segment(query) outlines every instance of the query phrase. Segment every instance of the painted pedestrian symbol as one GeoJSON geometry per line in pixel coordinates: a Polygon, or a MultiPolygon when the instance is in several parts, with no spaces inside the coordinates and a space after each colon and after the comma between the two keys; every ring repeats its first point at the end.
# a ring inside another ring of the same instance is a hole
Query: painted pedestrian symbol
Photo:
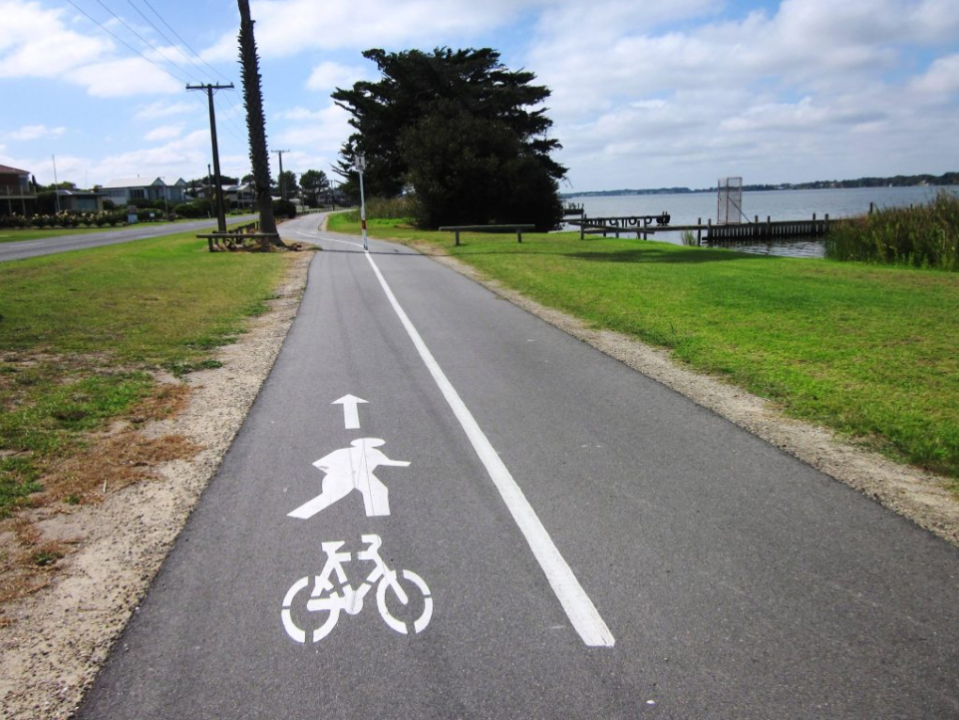
{"type": "MultiPolygon", "coordinates": [[[[400,634],[421,633],[431,621],[433,600],[426,582],[417,574],[408,570],[394,571],[389,568],[378,553],[383,541],[377,534],[367,534],[360,537],[368,547],[357,553],[357,560],[375,563],[373,569],[356,590],[348,582],[344,566],[352,561],[352,553],[341,551],[344,541],[323,542],[321,546],[327,557],[322,573],[315,577],[313,587],[306,602],[306,610],[319,616],[319,627],[313,630],[310,638],[313,643],[319,642],[334,629],[342,611],[350,615],[358,615],[363,608],[364,598],[375,584],[377,607],[382,618],[389,627],[400,634]],[[407,622],[397,618],[390,609],[390,603],[401,613],[405,608],[417,614],[417,618],[407,622]],[[404,589],[400,576],[409,590],[404,589]]],[[[283,601],[281,620],[287,634],[298,643],[306,643],[307,631],[298,625],[293,615],[301,608],[299,594],[310,585],[310,576],[305,576],[290,587],[283,601]]]]}
{"type": "Polygon", "coordinates": [[[288,516],[300,519],[310,518],[355,490],[363,496],[367,517],[386,516],[390,515],[388,487],[373,474],[378,466],[408,467],[410,462],[392,460],[376,448],[385,444],[385,440],[374,438],[361,438],[352,442],[350,447],[337,450],[316,461],[313,465],[324,472],[321,494],[290,512],[288,516]]]}

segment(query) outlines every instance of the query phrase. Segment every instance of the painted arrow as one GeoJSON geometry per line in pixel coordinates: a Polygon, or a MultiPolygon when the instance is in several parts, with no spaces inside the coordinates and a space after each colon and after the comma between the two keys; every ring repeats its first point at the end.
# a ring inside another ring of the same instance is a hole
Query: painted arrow
{"type": "Polygon", "coordinates": [[[360,425],[358,409],[358,404],[362,403],[367,405],[367,401],[349,394],[331,403],[343,405],[344,413],[345,429],[359,429],[360,425]]]}

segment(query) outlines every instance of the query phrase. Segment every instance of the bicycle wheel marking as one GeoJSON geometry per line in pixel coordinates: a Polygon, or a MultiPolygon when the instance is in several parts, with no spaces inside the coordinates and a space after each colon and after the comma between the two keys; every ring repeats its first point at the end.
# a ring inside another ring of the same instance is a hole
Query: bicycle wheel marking
{"type": "Polygon", "coordinates": [[[323,542],[321,546],[327,558],[321,574],[315,576],[307,599],[300,594],[311,586],[310,576],[298,579],[286,592],[281,610],[281,622],[288,636],[297,643],[306,644],[307,630],[299,626],[293,616],[293,611],[303,600],[307,613],[329,612],[329,616],[311,633],[311,642],[317,643],[331,633],[344,610],[348,615],[357,615],[362,611],[366,595],[375,585],[377,608],[384,622],[398,634],[409,635],[409,623],[394,617],[387,604],[387,591],[390,590],[403,607],[415,601],[423,604],[418,617],[412,621],[413,634],[419,634],[427,627],[432,617],[433,601],[431,591],[423,578],[410,570],[395,571],[389,568],[378,552],[383,542],[379,535],[365,534],[360,538],[368,547],[356,554],[357,562],[372,562],[374,567],[356,589],[349,583],[345,567],[352,562],[352,553],[341,551],[344,541],[323,542]],[[413,597],[399,584],[401,574],[415,592],[413,597]],[[334,574],[341,589],[336,590],[331,578],[334,574]]]}
{"type": "Polygon", "coordinates": [[[294,598],[299,591],[306,587],[309,583],[309,577],[303,577],[291,587],[284,598],[281,616],[284,628],[291,638],[300,643],[305,643],[306,633],[297,626],[292,619],[291,613],[290,609],[294,598]]]}

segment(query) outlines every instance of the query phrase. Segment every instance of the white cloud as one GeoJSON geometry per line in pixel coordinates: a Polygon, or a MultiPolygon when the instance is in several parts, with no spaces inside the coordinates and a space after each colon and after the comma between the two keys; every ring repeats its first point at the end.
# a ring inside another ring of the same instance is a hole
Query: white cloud
{"type": "MultiPolygon", "coordinates": [[[[557,158],[571,168],[570,176],[597,188],[686,184],[696,186],[711,182],[717,166],[741,166],[766,176],[750,178],[757,183],[833,176],[832,165],[852,166],[873,155],[889,165],[890,174],[900,171],[910,142],[914,145],[923,105],[959,90],[959,60],[952,56],[935,61],[924,75],[906,83],[896,77],[905,57],[915,56],[916,49],[955,39],[959,28],[959,3],[936,0],[785,0],[769,12],[758,9],[741,16],[717,3],[691,2],[665,9],[653,3],[653,12],[687,19],[663,26],[641,17],[647,4],[598,1],[588,5],[549,4],[540,18],[525,63],[553,93],[545,103],[555,123],[553,133],[565,146],[557,158]],[[892,138],[913,138],[901,145],[904,158],[872,151],[871,146],[900,147],[892,138]],[[813,177],[796,178],[800,166],[813,177]]],[[[937,125],[932,131],[940,147],[956,147],[959,143],[937,125]]]]}
{"type": "Polygon", "coordinates": [[[947,100],[949,95],[959,92],[959,54],[936,59],[931,65],[926,73],[912,81],[911,87],[920,93],[936,96],[940,100],[947,100]]]}
{"type": "Polygon", "coordinates": [[[196,174],[198,168],[205,168],[210,150],[210,137],[208,131],[199,130],[160,146],[135,150],[104,158],[90,169],[90,174],[96,177],[107,179],[135,176],[181,176],[188,180],[188,175],[196,174]]]}
{"type": "MultiPolygon", "coordinates": [[[[474,37],[495,28],[509,25],[523,10],[545,4],[539,0],[488,0],[478,3],[471,0],[364,0],[317,3],[313,0],[265,0],[252,3],[251,14],[256,23],[255,32],[258,49],[262,58],[274,58],[292,55],[311,48],[334,49],[346,48],[361,49],[378,46],[449,44],[459,38],[474,37]]],[[[218,42],[200,54],[207,61],[236,59],[238,53],[236,33],[232,31],[224,34],[218,42]]]]}
{"type": "Polygon", "coordinates": [[[365,68],[356,66],[349,66],[331,62],[324,62],[314,67],[306,84],[309,89],[328,92],[332,91],[337,87],[351,87],[354,83],[367,77],[367,72],[365,68]]]}
{"type": "MultiPolygon", "coordinates": [[[[0,0],[0,16],[4,27],[0,37],[0,78],[40,78],[57,79],[84,86],[90,95],[98,97],[117,97],[129,95],[171,92],[181,84],[159,68],[174,58],[175,48],[166,47],[144,52],[156,65],[140,57],[119,58],[117,53],[128,54],[127,50],[118,46],[85,17],[69,14],[67,8],[47,9],[38,2],[17,2],[10,0],[0,0]],[[67,20],[77,20],[73,27],[67,27],[67,20]]],[[[112,21],[118,33],[123,30],[117,22],[112,21]]]]}
{"type": "Polygon", "coordinates": [[[304,146],[315,152],[319,151],[325,155],[335,156],[343,142],[347,139],[352,130],[348,123],[349,113],[333,103],[328,106],[314,112],[301,107],[297,107],[277,114],[278,119],[292,120],[296,123],[279,131],[276,136],[276,142],[289,147],[304,146]]]}
{"type": "Polygon", "coordinates": [[[78,84],[85,86],[89,94],[96,97],[123,97],[132,95],[165,93],[169,94],[182,92],[182,88],[176,80],[142,58],[134,57],[123,59],[89,64],[66,73],[66,77],[78,84]]]}
{"type": "MultiPolygon", "coordinates": [[[[959,98],[959,3],[955,0],[799,0],[731,2],[724,0],[485,0],[331,0],[321,6],[312,0],[252,0],[268,110],[271,147],[288,147],[290,168],[326,167],[352,131],[344,110],[303,100],[303,86],[322,94],[370,77],[376,69],[357,54],[365,48],[498,47],[511,68],[532,70],[554,92],[545,104],[555,124],[552,133],[565,147],[556,158],[568,166],[578,189],[712,183],[718,175],[743,173],[749,182],[770,182],[917,171],[943,172],[959,153],[959,135],[953,129],[959,98]]],[[[57,164],[75,142],[95,156],[94,137],[112,148],[163,145],[86,161],[92,178],[99,161],[106,176],[145,173],[194,175],[206,171],[209,139],[183,129],[206,119],[206,100],[112,40],[82,15],[48,0],[0,0],[0,91],[17,97],[18,87],[4,79],[48,78],[82,87],[94,99],[71,109],[70,131],[59,134],[57,164]],[[131,127],[106,116],[98,98],[121,98],[140,94],[165,94],[136,102],[111,101],[109,112],[140,120],[131,127]]],[[[216,93],[223,167],[228,174],[245,174],[248,163],[242,104],[235,94],[216,93]]],[[[0,140],[7,144],[60,132],[66,121],[59,106],[45,114],[19,105],[0,118],[0,140]]],[[[235,9],[212,32],[224,35],[204,56],[237,64],[235,9]]],[[[176,49],[144,52],[164,68],[176,49]]],[[[15,166],[45,167],[40,155],[15,166]]]]}
{"type": "Polygon", "coordinates": [[[166,125],[157,127],[147,133],[143,138],[148,141],[168,140],[176,138],[180,136],[183,130],[183,124],[178,124],[174,125],[166,125]]]}
{"type": "Polygon", "coordinates": [[[0,15],[3,19],[3,30],[0,34],[0,78],[41,77],[57,77],[69,69],[96,59],[112,49],[112,44],[107,40],[82,34],[66,28],[63,21],[64,9],[44,9],[39,2],[23,2],[0,0],[0,15]]]}
{"type": "Polygon", "coordinates": [[[201,109],[197,103],[182,101],[172,103],[166,100],[159,100],[152,103],[138,107],[133,118],[151,120],[181,114],[185,114],[189,113],[194,114],[201,109]]]}
{"type": "Polygon", "coordinates": [[[26,125],[6,135],[8,139],[18,141],[25,141],[34,140],[46,137],[57,136],[61,136],[66,132],[66,128],[61,126],[51,128],[39,123],[38,125],[26,125]]]}

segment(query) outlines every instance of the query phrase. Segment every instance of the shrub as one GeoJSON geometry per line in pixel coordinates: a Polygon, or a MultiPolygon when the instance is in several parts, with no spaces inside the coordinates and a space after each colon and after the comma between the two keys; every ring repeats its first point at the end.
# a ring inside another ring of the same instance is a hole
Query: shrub
{"type": "Polygon", "coordinates": [[[943,189],[929,204],[914,207],[881,209],[868,215],[835,224],[826,238],[826,256],[834,259],[882,263],[954,271],[959,270],[959,197],[943,189]]]}
{"type": "Polygon", "coordinates": [[[204,198],[199,198],[189,203],[184,203],[176,206],[176,212],[180,217],[196,219],[209,217],[211,204],[209,200],[204,198]]]}
{"type": "Polygon", "coordinates": [[[291,219],[296,217],[296,206],[292,201],[282,199],[273,201],[273,212],[275,217],[286,217],[291,219]]]}

